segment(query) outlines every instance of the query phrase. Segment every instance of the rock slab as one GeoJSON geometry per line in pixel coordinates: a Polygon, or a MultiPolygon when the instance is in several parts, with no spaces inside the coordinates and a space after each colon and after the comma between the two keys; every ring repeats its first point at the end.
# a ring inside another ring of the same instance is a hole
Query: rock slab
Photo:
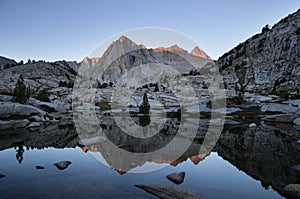
{"type": "Polygon", "coordinates": [[[205,198],[201,196],[197,193],[193,191],[177,187],[164,185],[160,184],[153,184],[151,185],[134,185],[137,187],[144,190],[149,193],[154,195],[162,199],[203,199],[205,198]]]}
{"type": "Polygon", "coordinates": [[[71,163],[70,161],[60,161],[62,162],[58,162],[54,164],[59,170],[63,170],[67,168],[71,163]]]}
{"type": "Polygon", "coordinates": [[[185,176],[185,172],[182,172],[178,173],[173,173],[166,176],[168,180],[169,180],[176,184],[181,184],[184,180],[185,176]]]}

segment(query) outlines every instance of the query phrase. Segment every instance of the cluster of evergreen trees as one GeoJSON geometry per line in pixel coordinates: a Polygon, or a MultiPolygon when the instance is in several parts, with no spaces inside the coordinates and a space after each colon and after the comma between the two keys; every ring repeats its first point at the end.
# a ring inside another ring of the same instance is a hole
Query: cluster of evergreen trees
{"type": "MultiPolygon", "coordinates": [[[[23,76],[21,74],[18,80],[15,87],[12,92],[12,96],[14,97],[14,101],[20,103],[26,103],[29,98],[31,94],[31,89],[25,85],[23,76]]],[[[49,94],[46,89],[42,89],[36,94],[35,98],[42,101],[49,102],[50,102],[49,95],[49,94]]]]}
{"type": "Polygon", "coordinates": [[[19,103],[26,103],[30,96],[30,87],[26,87],[25,83],[24,82],[23,76],[21,74],[19,78],[20,79],[18,79],[15,87],[12,94],[13,94],[14,98],[15,101],[19,103]]]}

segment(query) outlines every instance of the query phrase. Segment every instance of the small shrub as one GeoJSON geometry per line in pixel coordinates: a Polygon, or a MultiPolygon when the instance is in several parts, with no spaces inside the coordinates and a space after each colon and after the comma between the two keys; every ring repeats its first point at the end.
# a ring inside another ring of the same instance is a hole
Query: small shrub
{"type": "Polygon", "coordinates": [[[50,95],[46,89],[43,89],[41,90],[37,93],[36,98],[37,99],[41,101],[47,102],[51,102],[51,100],[49,98],[50,95]]]}
{"type": "Polygon", "coordinates": [[[101,110],[102,111],[111,110],[111,106],[109,102],[102,101],[100,102],[96,102],[95,105],[99,107],[101,110]]]}

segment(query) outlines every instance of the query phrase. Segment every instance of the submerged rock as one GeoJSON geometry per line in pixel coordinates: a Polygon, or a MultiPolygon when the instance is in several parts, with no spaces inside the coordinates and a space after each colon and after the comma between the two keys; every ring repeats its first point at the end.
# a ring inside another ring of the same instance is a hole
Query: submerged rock
{"type": "Polygon", "coordinates": [[[63,170],[67,168],[71,163],[70,161],[60,161],[62,162],[58,162],[54,164],[59,170],[63,170]]]}
{"type": "Polygon", "coordinates": [[[162,199],[183,199],[181,198],[188,199],[205,199],[197,193],[193,191],[177,187],[170,186],[159,184],[155,184],[151,185],[134,185],[137,187],[144,190],[149,193],[154,195],[162,199]]]}
{"type": "Polygon", "coordinates": [[[185,173],[186,172],[182,172],[178,173],[173,173],[166,176],[167,178],[168,179],[176,184],[180,184],[184,181],[185,173]]]}
{"type": "Polygon", "coordinates": [[[45,168],[46,167],[40,166],[36,166],[36,169],[40,170],[45,168]]]}
{"type": "Polygon", "coordinates": [[[1,175],[0,173],[0,178],[2,178],[6,176],[2,174],[1,175]]]}
{"type": "Polygon", "coordinates": [[[290,184],[286,186],[285,187],[284,189],[285,191],[290,197],[295,198],[300,198],[300,184],[290,184]]]}

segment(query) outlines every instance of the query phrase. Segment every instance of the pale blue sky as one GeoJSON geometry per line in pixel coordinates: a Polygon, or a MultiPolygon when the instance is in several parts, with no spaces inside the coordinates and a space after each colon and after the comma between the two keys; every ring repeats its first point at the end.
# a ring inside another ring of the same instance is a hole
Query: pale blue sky
{"type": "Polygon", "coordinates": [[[300,8],[299,0],[227,0],[192,0],[188,1],[162,0],[128,0],[118,1],[114,0],[102,1],[90,0],[86,1],[72,0],[0,0],[0,20],[1,26],[0,49],[0,55],[9,57],[18,60],[36,59],[49,60],[81,60],[86,56],[102,42],[113,35],[130,29],[146,27],[158,27],[172,29],[183,33],[192,38],[209,54],[215,59],[249,37],[261,31],[262,27],[267,24],[272,25],[284,17],[300,8]]]}

